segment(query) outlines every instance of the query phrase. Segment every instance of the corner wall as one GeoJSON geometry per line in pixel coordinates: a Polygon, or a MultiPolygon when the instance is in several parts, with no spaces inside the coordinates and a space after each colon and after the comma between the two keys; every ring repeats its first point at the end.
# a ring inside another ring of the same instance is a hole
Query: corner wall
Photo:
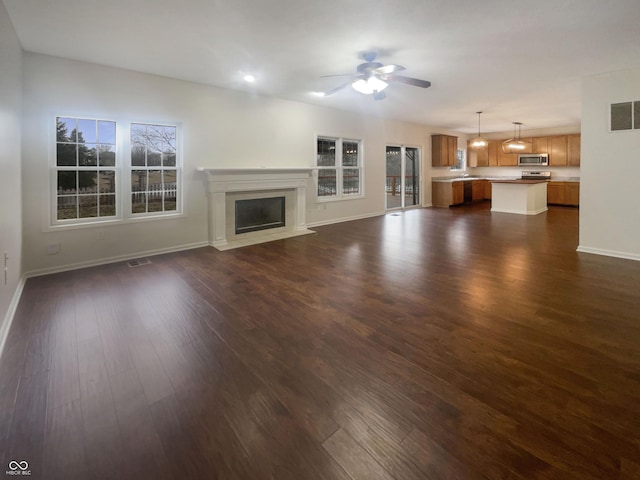
{"type": "Polygon", "coordinates": [[[10,322],[13,316],[22,287],[22,226],[21,193],[22,79],[22,49],[3,3],[0,2],[0,152],[0,323],[0,351],[2,350],[10,322]],[[7,257],[5,272],[5,252],[7,257]]]}
{"type": "Polygon", "coordinates": [[[583,78],[582,87],[581,188],[580,209],[580,234],[578,251],[640,260],[640,217],[638,180],[640,176],[640,129],[614,132],[609,132],[609,103],[640,101],[640,69],[633,69],[583,78]]]}

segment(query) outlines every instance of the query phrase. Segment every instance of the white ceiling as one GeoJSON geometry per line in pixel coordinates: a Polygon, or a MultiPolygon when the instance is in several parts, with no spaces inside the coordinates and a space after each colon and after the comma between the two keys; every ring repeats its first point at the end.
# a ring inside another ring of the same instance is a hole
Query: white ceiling
{"type": "Polygon", "coordinates": [[[583,76],[640,66],[640,0],[331,0],[3,0],[25,50],[236,89],[250,90],[287,99],[404,120],[470,133],[477,131],[477,111],[482,109],[482,132],[509,131],[513,121],[523,122],[523,130],[580,124],[580,80],[583,76]],[[344,81],[340,78],[319,78],[324,75],[354,72],[363,51],[378,50],[380,62],[405,65],[404,75],[432,81],[432,87],[425,89],[399,84],[389,86],[386,100],[378,101],[347,88],[330,97],[318,98],[310,92],[328,90],[344,81]],[[255,73],[258,82],[250,86],[241,81],[244,73],[255,73]]]}

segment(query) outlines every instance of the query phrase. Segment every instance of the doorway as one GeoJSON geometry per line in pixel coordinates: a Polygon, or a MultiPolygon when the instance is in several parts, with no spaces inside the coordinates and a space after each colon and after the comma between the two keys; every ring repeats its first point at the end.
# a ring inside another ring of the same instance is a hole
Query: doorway
{"type": "Polygon", "coordinates": [[[386,178],[385,187],[386,209],[388,210],[420,206],[420,153],[419,148],[415,147],[395,146],[386,146],[386,178]]]}

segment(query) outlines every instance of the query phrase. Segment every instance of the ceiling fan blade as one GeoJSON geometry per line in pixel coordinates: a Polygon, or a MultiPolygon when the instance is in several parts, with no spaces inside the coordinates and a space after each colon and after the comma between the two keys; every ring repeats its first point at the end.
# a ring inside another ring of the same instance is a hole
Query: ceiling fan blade
{"type": "Polygon", "coordinates": [[[427,88],[431,86],[431,82],[429,81],[408,77],[396,75],[391,75],[386,78],[387,82],[401,83],[405,84],[419,87],[423,88],[427,88]]]}
{"type": "Polygon", "coordinates": [[[389,65],[385,65],[381,67],[375,69],[375,71],[381,74],[385,74],[386,75],[405,70],[405,67],[399,65],[391,64],[389,65]]]}
{"type": "Polygon", "coordinates": [[[353,76],[356,74],[352,73],[344,73],[346,74],[341,74],[325,75],[318,78],[342,77],[347,76],[353,76]]]}
{"type": "Polygon", "coordinates": [[[353,83],[354,82],[351,81],[344,83],[326,92],[325,92],[323,96],[326,97],[332,95],[345,88],[353,83]]]}

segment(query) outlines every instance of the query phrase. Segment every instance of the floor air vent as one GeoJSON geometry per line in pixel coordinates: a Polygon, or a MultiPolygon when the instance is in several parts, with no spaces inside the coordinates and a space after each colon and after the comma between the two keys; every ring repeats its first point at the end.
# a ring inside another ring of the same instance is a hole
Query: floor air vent
{"type": "Polygon", "coordinates": [[[149,264],[152,262],[147,258],[143,258],[141,259],[137,259],[129,261],[127,263],[130,268],[136,267],[149,264]]]}

